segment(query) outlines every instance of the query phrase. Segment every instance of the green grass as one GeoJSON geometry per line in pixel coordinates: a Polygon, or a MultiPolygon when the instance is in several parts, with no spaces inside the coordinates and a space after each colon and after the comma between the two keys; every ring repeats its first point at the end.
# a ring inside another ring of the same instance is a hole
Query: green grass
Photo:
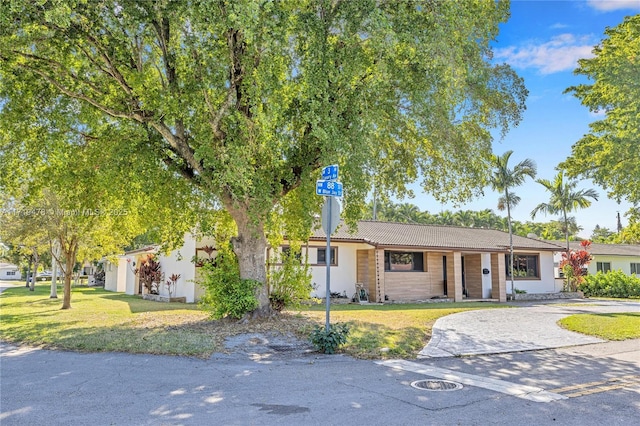
{"type": "Polygon", "coordinates": [[[49,299],[50,285],[37,284],[34,293],[23,287],[8,288],[0,296],[0,338],[9,342],[82,351],[122,351],[126,352],[201,356],[218,348],[220,344],[203,325],[207,322],[207,315],[192,305],[173,303],[159,303],[143,300],[138,297],[109,292],[96,288],[72,288],[71,310],[61,310],[62,288],[58,289],[58,299],[49,299]]]}
{"type": "MultiPolygon", "coordinates": [[[[238,333],[276,331],[294,333],[306,340],[314,324],[324,324],[325,318],[324,304],[282,313],[279,318],[246,324],[226,321],[213,321],[194,304],[160,303],[144,300],[138,297],[105,291],[99,288],[75,287],[72,292],[72,310],[61,310],[61,299],[49,299],[50,285],[38,283],[34,293],[23,287],[10,288],[0,295],[0,339],[9,342],[79,351],[112,351],[208,357],[214,352],[224,351],[224,338],[238,333]]],[[[331,307],[331,322],[348,322],[352,328],[347,343],[339,352],[366,359],[390,357],[414,358],[429,340],[433,323],[442,316],[468,310],[509,307],[505,305],[485,303],[436,303],[432,304],[360,305],[335,305],[331,307]]],[[[58,296],[62,298],[62,289],[58,288],[58,296]]]]}
{"type": "MultiPolygon", "coordinates": [[[[387,358],[414,358],[417,354],[429,341],[433,325],[438,318],[462,311],[496,308],[509,308],[505,304],[479,303],[464,303],[402,304],[380,305],[336,305],[331,307],[330,317],[332,322],[348,322],[351,327],[347,342],[340,351],[358,358],[370,359],[387,358]]],[[[325,311],[323,306],[314,306],[301,314],[320,322],[324,322],[325,311]]]]}
{"type": "Polygon", "coordinates": [[[566,317],[559,321],[560,325],[569,330],[597,337],[608,340],[617,340],[636,339],[640,338],[640,313],[612,313],[608,314],[579,314],[566,317]]]}

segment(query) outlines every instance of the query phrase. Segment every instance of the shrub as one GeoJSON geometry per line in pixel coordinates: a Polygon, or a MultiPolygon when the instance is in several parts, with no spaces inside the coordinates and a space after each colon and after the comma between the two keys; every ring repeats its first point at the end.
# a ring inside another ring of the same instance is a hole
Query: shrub
{"type": "Polygon", "coordinates": [[[565,280],[564,291],[576,291],[584,279],[583,275],[586,268],[592,259],[592,257],[588,251],[591,245],[590,241],[587,240],[580,243],[581,248],[578,250],[572,250],[562,253],[562,259],[559,266],[563,272],[565,280]]]}
{"type": "Polygon", "coordinates": [[[311,275],[309,266],[307,262],[301,262],[295,246],[290,250],[281,254],[281,265],[276,266],[270,271],[269,278],[270,295],[269,295],[271,306],[275,311],[280,311],[286,307],[294,307],[299,306],[301,301],[308,300],[312,290],[311,275]]]}
{"type": "Polygon", "coordinates": [[[160,284],[163,280],[163,276],[160,263],[155,260],[155,256],[153,254],[149,254],[145,259],[140,260],[140,265],[133,271],[138,276],[140,281],[149,294],[159,294],[160,284]]]}
{"type": "Polygon", "coordinates": [[[328,354],[333,354],[338,347],[346,342],[349,331],[349,325],[346,323],[337,323],[329,326],[328,332],[325,327],[317,325],[315,326],[310,335],[310,341],[318,351],[328,354]]]}
{"type": "Polygon", "coordinates": [[[580,290],[587,296],[615,297],[617,298],[640,297],[640,278],[633,276],[626,275],[621,270],[604,273],[600,272],[594,275],[590,275],[586,276],[584,282],[580,285],[580,290]]]}
{"type": "Polygon", "coordinates": [[[220,244],[215,263],[206,262],[201,269],[202,274],[200,283],[206,292],[200,303],[201,307],[210,313],[213,318],[218,319],[225,317],[239,319],[259,306],[255,293],[256,288],[262,284],[254,280],[241,279],[237,259],[229,244],[225,245],[220,244]]]}

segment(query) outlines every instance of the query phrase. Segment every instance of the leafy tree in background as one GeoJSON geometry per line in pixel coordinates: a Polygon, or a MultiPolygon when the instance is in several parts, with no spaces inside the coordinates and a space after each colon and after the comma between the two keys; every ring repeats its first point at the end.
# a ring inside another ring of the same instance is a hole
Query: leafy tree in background
{"type": "Polygon", "coordinates": [[[502,211],[507,209],[508,228],[510,244],[510,264],[511,292],[514,296],[514,271],[513,234],[511,218],[511,210],[520,202],[521,198],[513,193],[512,189],[523,184],[527,176],[533,179],[536,175],[536,166],[532,159],[527,159],[523,160],[511,168],[508,164],[513,151],[510,150],[499,156],[495,155],[492,156],[491,161],[493,169],[493,173],[490,179],[490,184],[492,188],[502,194],[498,201],[498,209],[502,211]]]}
{"type": "Polygon", "coordinates": [[[587,76],[594,84],[584,84],[568,88],[566,92],[571,92],[587,107],[593,112],[604,112],[606,118],[590,123],[590,132],[572,146],[572,155],[560,165],[573,177],[580,175],[589,178],[609,191],[609,195],[619,200],[625,199],[634,204],[640,203],[640,161],[638,161],[638,149],[640,142],[640,15],[627,16],[621,24],[605,31],[606,38],[593,50],[594,57],[589,59],[581,59],[575,73],[587,76]]]}
{"type": "Polygon", "coordinates": [[[41,255],[50,249],[50,238],[43,225],[45,220],[42,208],[26,199],[16,199],[8,197],[6,193],[1,195],[0,202],[0,239],[14,247],[15,252],[28,260],[26,283],[30,290],[34,292],[41,255]]]}
{"type": "Polygon", "coordinates": [[[588,208],[591,204],[590,198],[596,200],[598,199],[598,193],[592,189],[587,189],[575,190],[578,182],[571,180],[565,180],[563,171],[560,171],[555,177],[553,181],[545,179],[538,179],[537,182],[544,186],[550,194],[549,202],[538,204],[531,213],[532,220],[540,212],[547,214],[561,214],[566,243],[566,251],[569,252],[569,238],[571,221],[567,214],[579,208],[588,208]]]}
{"type": "Polygon", "coordinates": [[[0,93],[8,100],[0,112],[0,186],[6,202],[21,206],[20,210],[27,213],[22,216],[6,215],[2,218],[8,228],[22,226],[22,231],[13,235],[14,241],[26,241],[37,234],[49,250],[54,243],[59,247],[61,254],[54,256],[64,275],[64,291],[62,309],[71,309],[71,282],[73,270],[78,261],[98,259],[104,255],[115,254],[134,237],[147,229],[149,223],[164,224],[173,231],[169,236],[189,230],[194,226],[183,220],[192,211],[185,208],[187,199],[194,198],[190,188],[181,181],[176,182],[171,172],[155,168],[156,157],[149,154],[148,139],[134,128],[118,128],[91,109],[83,113],[84,123],[71,111],[82,111],[86,106],[76,100],[56,97],[42,81],[34,81],[32,86],[25,86],[16,80],[14,88],[1,84],[0,93]],[[39,99],[25,99],[6,96],[16,87],[39,94],[39,99]],[[129,146],[117,145],[110,142],[116,135],[130,142],[129,146]],[[29,220],[25,226],[20,223],[29,220]]]}
{"type": "Polygon", "coordinates": [[[636,244],[640,244],[640,208],[633,208],[624,215],[628,217],[629,221],[628,225],[622,228],[622,230],[612,238],[612,242],[617,243],[636,244]]]}
{"type": "Polygon", "coordinates": [[[613,236],[615,236],[615,232],[605,227],[600,227],[597,223],[594,228],[590,237],[591,241],[598,243],[606,243],[611,242],[613,236]]]}
{"type": "Polygon", "coordinates": [[[29,108],[45,97],[78,101],[65,113],[91,125],[100,119],[109,124],[113,137],[105,143],[127,152],[143,142],[156,163],[151,169],[172,171],[205,197],[223,205],[238,226],[233,242],[241,277],[259,282],[257,315],[269,314],[265,261],[266,233],[273,225],[273,208],[281,209],[277,218],[305,221],[309,229],[322,200],[313,193],[320,166],[339,163],[345,188],[345,215],[352,222],[360,216],[375,175],[377,190],[401,196],[409,193],[405,186],[421,175],[423,186],[440,200],[460,201],[480,192],[485,183],[493,126],[505,131],[520,120],[526,94],[522,80],[505,64],[492,65],[490,43],[509,14],[509,3],[490,0],[471,2],[381,2],[373,0],[334,1],[322,0],[268,2],[211,0],[158,2],[127,2],[108,0],[102,2],[6,0],[0,5],[0,71],[5,109],[16,112],[13,118],[23,123],[30,120],[29,108]],[[144,137],[131,139],[132,126],[144,137]]]}

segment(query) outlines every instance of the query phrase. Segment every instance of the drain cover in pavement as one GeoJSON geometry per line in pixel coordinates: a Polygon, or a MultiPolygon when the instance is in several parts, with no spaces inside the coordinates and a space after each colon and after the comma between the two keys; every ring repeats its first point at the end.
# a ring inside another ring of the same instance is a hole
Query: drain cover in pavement
{"type": "Polygon", "coordinates": [[[411,383],[411,386],[418,389],[433,391],[451,391],[455,390],[462,389],[462,384],[446,380],[419,380],[411,383]]]}

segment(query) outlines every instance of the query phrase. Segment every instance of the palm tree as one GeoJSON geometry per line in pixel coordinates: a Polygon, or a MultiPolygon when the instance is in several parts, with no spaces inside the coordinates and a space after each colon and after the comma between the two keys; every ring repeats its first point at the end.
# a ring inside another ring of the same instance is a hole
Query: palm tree
{"type": "Polygon", "coordinates": [[[396,205],[396,209],[397,221],[407,223],[419,223],[420,209],[416,205],[409,203],[404,203],[402,204],[396,205]]]}
{"type": "Polygon", "coordinates": [[[563,171],[560,171],[552,181],[545,179],[538,179],[537,182],[544,186],[551,194],[550,199],[548,203],[542,203],[535,207],[531,214],[532,220],[539,211],[540,212],[551,214],[562,214],[563,231],[565,235],[567,253],[569,250],[569,227],[571,223],[566,213],[582,208],[586,208],[590,206],[592,202],[586,198],[598,199],[598,193],[592,189],[575,190],[577,182],[572,180],[564,181],[563,171]]]}
{"type": "Polygon", "coordinates": [[[502,211],[506,209],[507,213],[508,226],[510,246],[510,264],[511,294],[513,298],[514,292],[514,261],[513,238],[513,232],[511,218],[511,210],[519,203],[521,199],[511,191],[511,188],[522,185],[528,175],[534,180],[536,173],[536,165],[534,161],[530,159],[526,159],[517,164],[511,169],[508,166],[509,159],[514,151],[510,150],[499,156],[493,154],[491,158],[493,169],[493,173],[490,179],[490,184],[493,190],[497,191],[503,194],[498,201],[498,209],[502,211]]]}

